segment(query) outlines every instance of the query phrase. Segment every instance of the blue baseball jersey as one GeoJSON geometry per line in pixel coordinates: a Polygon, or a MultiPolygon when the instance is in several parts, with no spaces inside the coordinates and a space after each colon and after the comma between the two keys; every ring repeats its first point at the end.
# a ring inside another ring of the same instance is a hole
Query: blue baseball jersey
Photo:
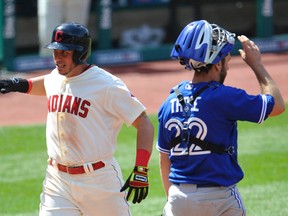
{"type": "Polygon", "coordinates": [[[160,152],[168,154],[171,162],[169,180],[173,183],[186,183],[202,185],[214,185],[229,186],[237,183],[243,178],[244,174],[237,160],[237,121],[247,121],[261,124],[269,115],[274,105],[274,100],[272,96],[263,94],[255,95],[249,95],[244,90],[232,87],[226,86],[217,82],[206,83],[206,82],[194,84],[188,81],[179,83],[178,88],[187,104],[195,93],[205,85],[210,86],[200,94],[189,108],[189,114],[187,118],[183,115],[183,108],[179,101],[175,92],[171,90],[170,94],[161,106],[159,110],[158,117],[159,123],[157,148],[160,152]],[[176,137],[180,136],[183,131],[183,126],[184,121],[188,122],[189,133],[198,138],[226,148],[233,145],[235,152],[231,155],[227,153],[221,154],[202,149],[198,146],[192,143],[180,142],[170,150],[170,142],[176,137]]]}

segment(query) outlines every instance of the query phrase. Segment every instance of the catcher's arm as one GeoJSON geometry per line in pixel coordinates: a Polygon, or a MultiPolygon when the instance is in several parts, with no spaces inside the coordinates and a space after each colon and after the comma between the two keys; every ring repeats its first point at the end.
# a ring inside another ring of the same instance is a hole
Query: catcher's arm
{"type": "Polygon", "coordinates": [[[285,104],[283,98],[277,85],[266,69],[262,63],[261,55],[260,51],[258,47],[253,41],[249,40],[246,36],[242,35],[237,37],[242,44],[242,49],[239,49],[239,52],[242,58],[245,62],[254,72],[259,83],[262,95],[263,94],[269,94],[273,96],[274,100],[275,103],[272,111],[269,116],[275,116],[280,114],[285,111],[285,104]]]}
{"type": "Polygon", "coordinates": [[[159,154],[159,159],[160,173],[162,181],[162,184],[167,197],[168,197],[168,192],[171,185],[171,182],[169,180],[170,167],[171,163],[169,159],[169,155],[161,152],[159,154]]]}

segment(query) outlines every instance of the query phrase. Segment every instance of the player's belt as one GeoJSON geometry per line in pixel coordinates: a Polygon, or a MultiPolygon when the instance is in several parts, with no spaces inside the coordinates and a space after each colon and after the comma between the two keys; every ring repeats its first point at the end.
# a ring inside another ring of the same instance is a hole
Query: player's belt
{"type": "Polygon", "coordinates": [[[220,185],[212,184],[201,184],[203,185],[199,184],[200,185],[196,184],[187,184],[173,183],[173,184],[178,186],[183,185],[193,186],[197,188],[203,188],[218,187],[222,187],[220,185]]]}
{"type": "Polygon", "coordinates": [[[51,166],[56,167],[59,171],[74,175],[75,174],[82,174],[91,172],[99,169],[104,167],[105,166],[104,162],[100,161],[93,163],[89,163],[79,166],[68,166],[57,163],[52,159],[49,159],[48,162],[51,166]]]}

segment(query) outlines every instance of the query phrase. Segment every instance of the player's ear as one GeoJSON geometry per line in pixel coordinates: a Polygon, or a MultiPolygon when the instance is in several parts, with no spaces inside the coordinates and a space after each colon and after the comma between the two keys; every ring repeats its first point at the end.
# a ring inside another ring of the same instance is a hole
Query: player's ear
{"type": "Polygon", "coordinates": [[[222,61],[219,61],[219,62],[213,65],[217,71],[220,71],[222,67],[222,61]]]}

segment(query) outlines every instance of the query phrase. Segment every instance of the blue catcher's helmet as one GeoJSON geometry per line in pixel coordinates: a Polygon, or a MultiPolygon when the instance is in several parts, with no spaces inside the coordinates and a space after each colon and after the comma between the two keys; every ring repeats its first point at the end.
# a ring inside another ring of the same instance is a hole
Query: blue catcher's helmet
{"type": "Polygon", "coordinates": [[[53,31],[51,43],[45,46],[45,48],[51,49],[64,50],[75,50],[73,57],[73,61],[77,64],[84,64],[90,55],[91,51],[91,37],[89,31],[86,27],[81,24],[72,22],[66,22],[68,23],[63,23],[55,27],[54,31],[53,31]]]}
{"type": "Polygon", "coordinates": [[[200,20],[189,23],[182,31],[178,37],[174,46],[171,53],[171,57],[179,59],[181,64],[185,65],[187,70],[196,69],[201,67],[205,67],[209,64],[216,64],[222,59],[233,49],[235,40],[235,34],[228,31],[222,28],[215,24],[211,24],[205,20],[200,20]]]}

